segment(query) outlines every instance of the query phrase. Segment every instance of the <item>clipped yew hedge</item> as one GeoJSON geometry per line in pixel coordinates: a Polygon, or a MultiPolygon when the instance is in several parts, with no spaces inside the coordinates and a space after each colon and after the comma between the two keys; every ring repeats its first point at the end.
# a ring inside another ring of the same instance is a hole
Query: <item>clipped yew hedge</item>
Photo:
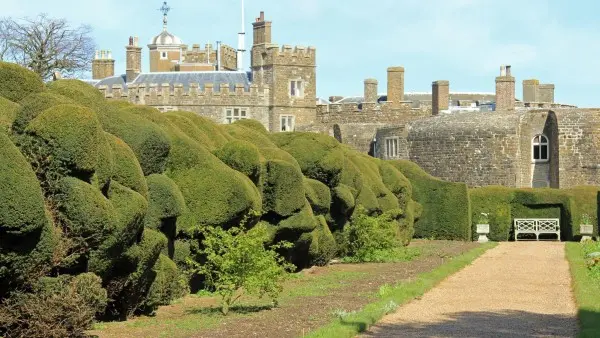
{"type": "Polygon", "coordinates": [[[39,75],[16,64],[0,61],[0,96],[17,103],[29,94],[42,92],[45,88],[45,87],[39,75]]]}

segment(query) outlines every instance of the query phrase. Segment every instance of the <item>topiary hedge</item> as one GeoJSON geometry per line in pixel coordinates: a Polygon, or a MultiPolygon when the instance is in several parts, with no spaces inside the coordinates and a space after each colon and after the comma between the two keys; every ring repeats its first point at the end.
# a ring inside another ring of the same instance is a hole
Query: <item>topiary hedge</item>
{"type": "Polygon", "coordinates": [[[31,71],[16,64],[0,61],[0,96],[17,103],[29,94],[42,92],[44,89],[44,84],[39,75],[31,71]]]}
{"type": "Polygon", "coordinates": [[[466,184],[447,182],[438,179],[426,173],[414,163],[406,160],[387,161],[401,172],[411,183],[413,192],[412,198],[422,206],[422,215],[415,224],[415,236],[421,238],[429,238],[453,240],[471,240],[472,236],[471,225],[471,215],[468,190],[466,184]]]}
{"type": "Polygon", "coordinates": [[[9,132],[18,112],[22,107],[18,104],[13,102],[5,98],[0,97],[0,132],[8,133],[9,132]]]}
{"type": "Polygon", "coordinates": [[[58,94],[68,98],[74,101],[78,104],[91,109],[98,113],[99,113],[107,107],[105,99],[100,91],[93,86],[82,81],[73,79],[64,79],[50,82],[47,86],[49,92],[58,94]]]}
{"type": "Polygon", "coordinates": [[[230,167],[242,173],[247,176],[256,184],[258,184],[261,166],[260,155],[258,148],[251,143],[245,141],[235,140],[227,143],[221,148],[213,153],[219,158],[219,159],[230,167]]]}
{"type": "Polygon", "coordinates": [[[44,111],[55,106],[67,104],[76,105],[76,102],[64,96],[55,93],[45,92],[40,93],[35,93],[26,97],[20,102],[21,108],[16,115],[12,128],[15,132],[20,133],[24,132],[25,129],[31,120],[35,119],[40,114],[44,111]]]}
{"type": "Polygon", "coordinates": [[[52,156],[52,160],[57,162],[66,174],[79,177],[88,181],[98,166],[99,147],[106,144],[99,141],[103,136],[100,124],[94,112],[81,106],[69,105],[59,105],[46,110],[30,122],[25,130],[27,134],[39,139],[37,144],[48,146],[48,154],[52,156]]]}
{"type": "Polygon", "coordinates": [[[265,177],[262,188],[263,198],[263,209],[265,213],[274,213],[282,217],[287,217],[298,211],[304,207],[306,201],[302,173],[293,166],[287,162],[275,160],[265,162],[265,177]]]}
{"type": "Polygon", "coordinates": [[[104,133],[105,136],[111,148],[114,158],[114,166],[112,172],[112,179],[129,188],[139,193],[144,197],[148,197],[148,187],[140,165],[130,147],[121,139],[109,133],[104,133]]]}
{"type": "Polygon", "coordinates": [[[161,254],[155,264],[153,270],[155,277],[149,289],[144,302],[140,307],[140,311],[146,313],[151,313],[162,305],[169,305],[174,300],[185,296],[189,291],[187,278],[180,272],[176,264],[167,256],[161,254]]]}
{"type": "Polygon", "coordinates": [[[330,189],[324,184],[319,181],[311,179],[304,178],[304,189],[306,198],[310,204],[314,214],[319,215],[328,215],[330,211],[332,200],[330,189]]]}

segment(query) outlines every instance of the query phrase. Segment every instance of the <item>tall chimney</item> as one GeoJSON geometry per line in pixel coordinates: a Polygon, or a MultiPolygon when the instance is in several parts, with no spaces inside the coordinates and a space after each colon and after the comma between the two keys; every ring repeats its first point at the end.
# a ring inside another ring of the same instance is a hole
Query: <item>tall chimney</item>
{"type": "Polygon", "coordinates": [[[387,70],[387,101],[392,103],[392,107],[398,107],[403,100],[404,102],[404,73],[405,71],[403,67],[389,67],[387,70]]]}
{"type": "Polygon", "coordinates": [[[367,79],[365,80],[364,81],[364,103],[377,103],[378,95],[377,93],[378,89],[378,81],[375,79],[367,79]]]}
{"type": "Polygon", "coordinates": [[[501,68],[501,72],[500,76],[496,77],[496,110],[515,110],[515,78],[511,76],[511,65],[506,66],[502,65],[501,68]]]}
{"type": "Polygon", "coordinates": [[[449,109],[449,81],[442,80],[432,82],[432,115],[438,115],[441,111],[449,109]]]}
{"type": "Polygon", "coordinates": [[[254,30],[253,39],[253,45],[267,44],[271,44],[271,30],[272,22],[268,21],[265,21],[265,16],[263,11],[261,11],[259,16],[253,24],[253,32],[254,30]]]}
{"type": "Polygon", "coordinates": [[[528,80],[523,80],[523,102],[540,102],[539,97],[539,81],[535,79],[530,79],[528,80]]]}
{"type": "Polygon", "coordinates": [[[141,72],[141,68],[142,48],[138,44],[139,40],[137,36],[135,37],[130,37],[128,46],[126,46],[126,82],[129,83],[133,81],[141,72]]]}

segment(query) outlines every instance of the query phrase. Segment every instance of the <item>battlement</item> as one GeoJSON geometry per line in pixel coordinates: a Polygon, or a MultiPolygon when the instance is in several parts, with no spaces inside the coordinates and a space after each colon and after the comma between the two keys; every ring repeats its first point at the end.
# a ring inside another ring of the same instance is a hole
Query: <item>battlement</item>
{"type": "Polygon", "coordinates": [[[163,84],[131,84],[125,89],[122,85],[118,84],[113,85],[109,88],[108,86],[104,85],[99,86],[98,88],[105,98],[114,99],[135,100],[136,98],[153,97],[168,97],[184,99],[186,98],[191,99],[205,97],[222,97],[240,96],[247,97],[264,98],[268,97],[269,89],[252,84],[247,89],[244,84],[236,84],[232,89],[228,83],[218,84],[210,83],[206,83],[201,86],[197,83],[190,83],[186,89],[182,83],[176,83],[172,85],[168,83],[163,84]]]}

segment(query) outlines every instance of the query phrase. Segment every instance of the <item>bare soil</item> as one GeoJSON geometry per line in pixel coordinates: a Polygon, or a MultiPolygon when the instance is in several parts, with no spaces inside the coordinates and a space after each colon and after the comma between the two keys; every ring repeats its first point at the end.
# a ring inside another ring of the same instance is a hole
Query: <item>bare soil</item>
{"type": "Polygon", "coordinates": [[[283,337],[300,337],[315,329],[332,322],[334,310],[350,312],[361,308],[376,299],[376,293],[382,285],[414,279],[421,273],[430,271],[442,264],[450,258],[461,254],[477,246],[477,243],[463,242],[414,240],[410,246],[421,248],[421,255],[408,262],[361,264],[337,264],[324,267],[315,267],[300,272],[297,277],[287,282],[278,307],[271,310],[267,301],[250,298],[245,298],[237,309],[227,316],[220,316],[217,297],[200,297],[191,295],[172,305],[163,307],[158,310],[155,317],[141,317],[119,323],[100,323],[97,330],[89,333],[103,337],[283,337]]]}

